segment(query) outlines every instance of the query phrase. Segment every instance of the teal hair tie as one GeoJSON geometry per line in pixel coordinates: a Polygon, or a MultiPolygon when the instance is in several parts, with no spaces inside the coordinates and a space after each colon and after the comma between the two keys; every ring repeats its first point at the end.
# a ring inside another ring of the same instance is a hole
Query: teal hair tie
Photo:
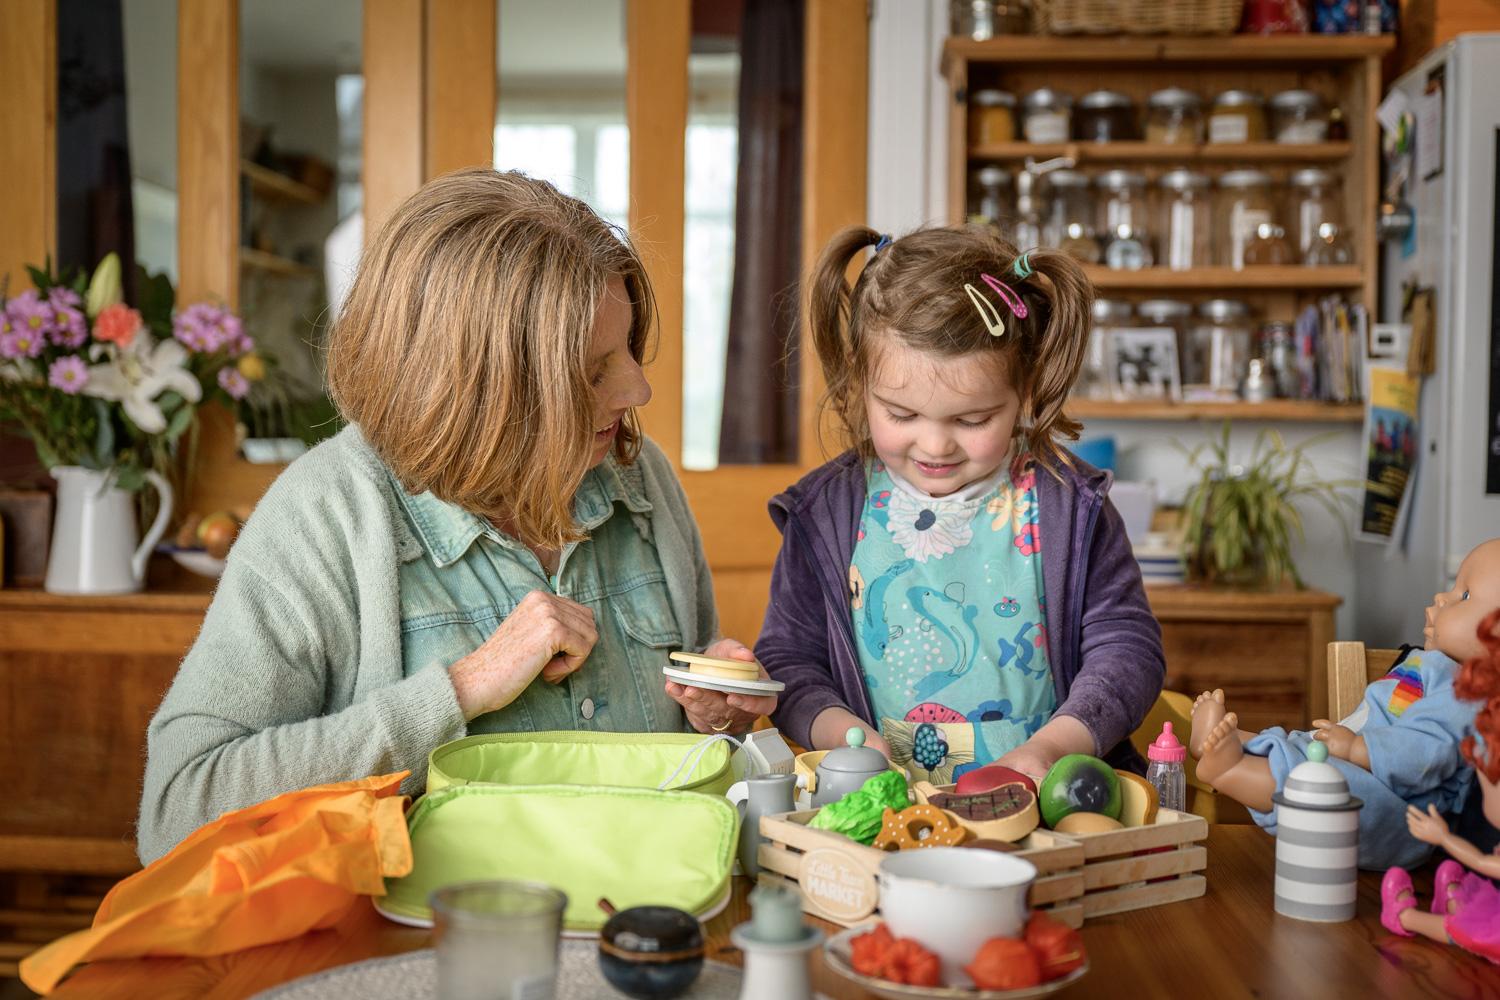
{"type": "Polygon", "coordinates": [[[1027,258],[1030,254],[1022,254],[1016,258],[1013,266],[1013,270],[1017,277],[1023,279],[1035,273],[1029,264],[1027,258]]]}

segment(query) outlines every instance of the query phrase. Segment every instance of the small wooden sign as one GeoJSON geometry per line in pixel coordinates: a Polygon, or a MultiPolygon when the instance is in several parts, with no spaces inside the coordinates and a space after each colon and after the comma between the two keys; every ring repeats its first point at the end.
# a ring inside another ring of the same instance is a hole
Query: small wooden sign
{"type": "Polygon", "coordinates": [[[878,890],[875,876],[843,852],[835,849],[815,849],[802,854],[797,875],[798,884],[806,900],[839,921],[856,921],[872,914],[878,902],[878,890]]]}

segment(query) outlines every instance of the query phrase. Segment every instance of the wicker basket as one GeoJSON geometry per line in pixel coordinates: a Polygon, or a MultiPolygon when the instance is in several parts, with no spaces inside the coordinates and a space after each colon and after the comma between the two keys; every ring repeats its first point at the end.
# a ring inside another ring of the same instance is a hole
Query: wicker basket
{"type": "Polygon", "coordinates": [[[1163,34],[1180,35],[1227,34],[1236,31],[1241,19],[1244,0],[1033,0],[1034,31],[1038,34],[1064,35],[1077,34],[1125,34],[1142,35],[1163,34]]]}

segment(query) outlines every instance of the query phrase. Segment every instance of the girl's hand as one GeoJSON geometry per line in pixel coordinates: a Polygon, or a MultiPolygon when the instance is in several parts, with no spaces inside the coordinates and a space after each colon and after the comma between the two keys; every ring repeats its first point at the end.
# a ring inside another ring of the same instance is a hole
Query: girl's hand
{"type": "Polygon", "coordinates": [[[1004,755],[994,762],[1037,779],[1043,778],[1056,762],[1064,756],[1080,753],[1093,755],[1097,747],[1088,728],[1072,716],[1054,715],[1052,719],[1040,728],[1027,742],[1004,755]]]}
{"type": "Polygon", "coordinates": [[[853,713],[842,707],[828,707],[815,717],[810,734],[812,745],[808,750],[827,750],[846,746],[848,730],[852,728],[862,729],[865,733],[864,745],[878,750],[890,760],[893,752],[889,744],[874,727],[869,726],[853,713]]]}
{"type": "MultiPolygon", "coordinates": [[[[666,681],[665,691],[681,705],[694,729],[703,734],[724,733],[737,736],[752,726],[759,717],[774,712],[778,702],[775,695],[730,694],[666,681]]],[[[753,652],[736,640],[723,639],[704,650],[705,656],[756,662],[753,652]]],[[[762,666],[759,674],[762,680],[771,679],[762,666]]]]}
{"type": "Polygon", "coordinates": [[[1413,805],[1408,807],[1406,816],[1410,833],[1417,839],[1433,845],[1441,845],[1444,839],[1449,833],[1449,826],[1432,804],[1425,813],[1413,805]]]}
{"type": "Polygon", "coordinates": [[[477,650],[450,666],[449,673],[465,720],[508,706],[539,675],[553,684],[580,668],[598,637],[593,612],[588,607],[545,591],[531,591],[477,650]]]}

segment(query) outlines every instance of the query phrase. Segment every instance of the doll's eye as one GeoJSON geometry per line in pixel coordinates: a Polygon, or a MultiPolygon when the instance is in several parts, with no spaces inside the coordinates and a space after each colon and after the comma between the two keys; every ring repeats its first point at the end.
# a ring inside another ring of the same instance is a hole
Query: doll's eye
{"type": "Polygon", "coordinates": [[[1469,597],[1469,590],[1466,589],[1462,594],[1460,600],[1465,602],[1469,597]]]}

